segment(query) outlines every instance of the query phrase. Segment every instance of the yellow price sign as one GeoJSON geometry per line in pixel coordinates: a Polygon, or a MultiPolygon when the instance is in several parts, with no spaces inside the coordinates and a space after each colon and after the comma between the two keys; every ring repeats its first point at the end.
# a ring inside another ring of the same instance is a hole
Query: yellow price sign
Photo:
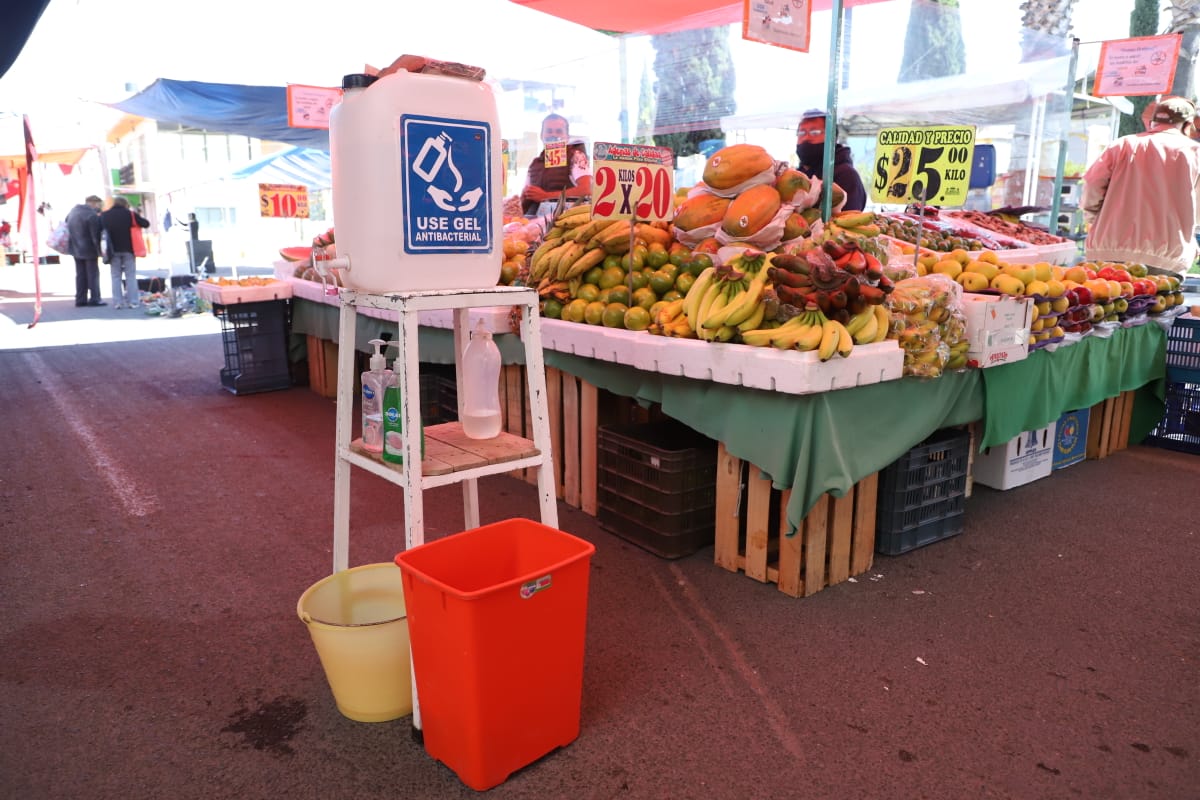
{"type": "Polygon", "coordinates": [[[871,187],[871,199],[879,203],[905,203],[923,200],[932,205],[956,207],[965,204],[968,193],[975,138],[975,126],[929,126],[882,129],[878,134],[875,163],[875,177],[871,187]]]}
{"type": "Polygon", "coordinates": [[[674,214],[673,189],[674,154],[670,148],[636,144],[597,142],[593,149],[595,165],[592,187],[592,219],[633,219],[641,221],[667,221],[674,214]]]}
{"type": "Polygon", "coordinates": [[[548,143],[544,149],[544,168],[553,168],[566,166],[567,162],[567,143],[562,141],[548,143]]]}
{"type": "Polygon", "coordinates": [[[265,217],[309,218],[309,204],[307,194],[307,187],[299,185],[259,184],[260,196],[260,215],[265,217]]]}

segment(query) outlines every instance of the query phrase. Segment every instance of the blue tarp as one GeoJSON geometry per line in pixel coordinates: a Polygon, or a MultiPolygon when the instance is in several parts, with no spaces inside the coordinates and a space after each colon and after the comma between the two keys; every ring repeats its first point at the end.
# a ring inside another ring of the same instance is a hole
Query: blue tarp
{"type": "Polygon", "coordinates": [[[210,83],[159,79],[149,87],[128,99],[110,105],[118,110],[163,122],[168,122],[221,133],[238,134],[265,140],[282,142],[327,151],[329,147],[328,131],[324,129],[294,128],[287,124],[286,87],[210,83]]]}
{"type": "Polygon", "coordinates": [[[323,189],[331,187],[331,171],[329,154],[323,150],[301,147],[292,147],[287,149],[271,154],[235,171],[232,176],[236,179],[253,178],[261,183],[301,184],[310,188],[323,189]]]}

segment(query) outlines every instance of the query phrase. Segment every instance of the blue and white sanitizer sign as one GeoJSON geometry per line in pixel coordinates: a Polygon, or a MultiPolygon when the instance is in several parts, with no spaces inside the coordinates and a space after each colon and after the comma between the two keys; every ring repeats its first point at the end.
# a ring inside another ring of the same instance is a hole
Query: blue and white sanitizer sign
{"type": "Polygon", "coordinates": [[[410,114],[401,116],[402,183],[404,200],[405,253],[413,254],[490,253],[493,249],[491,162],[491,130],[488,122],[441,118],[410,114]]]}

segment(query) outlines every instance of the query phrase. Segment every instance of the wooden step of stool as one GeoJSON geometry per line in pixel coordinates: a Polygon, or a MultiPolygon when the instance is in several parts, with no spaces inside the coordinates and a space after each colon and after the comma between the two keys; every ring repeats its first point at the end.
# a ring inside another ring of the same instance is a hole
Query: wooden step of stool
{"type": "Polygon", "coordinates": [[[718,445],[715,549],[715,564],[732,572],[744,572],[748,577],[776,585],[781,592],[794,597],[808,596],[871,569],[874,555],[878,473],[866,477],[841,499],[824,493],[792,536],[785,512],[791,490],[775,490],[759,468],[728,453],[723,443],[718,445]]]}

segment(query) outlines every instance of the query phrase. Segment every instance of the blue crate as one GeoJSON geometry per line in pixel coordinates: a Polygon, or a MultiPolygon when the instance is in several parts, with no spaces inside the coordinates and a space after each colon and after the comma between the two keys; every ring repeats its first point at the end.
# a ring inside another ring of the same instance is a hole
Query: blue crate
{"type": "Polygon", "coordinates": [[[1168,382],[1200,384],[1200,319],[1189,315],[1181,315],[1175,319],[1168,333],[1166,352],[1167,378],[1168,382]]]}
{"type": "Polygon", "coordinates": [[[1163,418],[1145,439],[1144,444],[1200,455],[1200,385],[1185,383],[1168,383],[1163,418]]]}

